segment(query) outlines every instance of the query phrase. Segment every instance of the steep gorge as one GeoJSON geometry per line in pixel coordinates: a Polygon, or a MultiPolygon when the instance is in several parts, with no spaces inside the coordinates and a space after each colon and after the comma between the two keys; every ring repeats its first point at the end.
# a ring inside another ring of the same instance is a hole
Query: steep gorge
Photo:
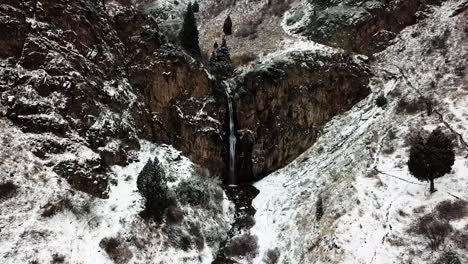
{"type": "Polygon", "coordinates": [[[365,62],[354,56],[341,53],[326,53],[305,51],[303,52],[291,52],[263,64],[237,78],[236,103],[238,113],[237,117],[239,129],[239,169],[242,181],[252,182],[259,179],[289,163],[314,143],[320,133],[322,126],[334,116],[348,110],[356,103],[368,95],[370,91],[367,86],[370,74],[365,62]]]}

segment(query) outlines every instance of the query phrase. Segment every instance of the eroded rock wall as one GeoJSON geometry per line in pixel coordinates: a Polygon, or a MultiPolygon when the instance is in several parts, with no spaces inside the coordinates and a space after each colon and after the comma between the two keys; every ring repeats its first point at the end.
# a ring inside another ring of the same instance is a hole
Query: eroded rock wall
{"type": "Polygon", "coordinates": [[[386,1],[331,1],[323,0],[312,2],[312,10],[307,14],[308,18],[306,23],[294,28],[293,32],[303,35],[314,41],[328,45],[341,48],[355,52],[366,54],[371,54],[382,50],[387,46],[390,39],[388,32],[391,32],[392,37],[408,25],[415,23],[418,17],[425,15],[421,11],[425,10],[428,5],[440,4],[440,0],[429,1],[419,0],[412,0],[400,1],[396,0],[386,1]]]}
{"type": "Polygon", "coordinates": [[[181,149],[196,162],[217,172],[222,165],[222,120],[210,113],[223,113],[223,98],[217,99],[213,92],[216,87],[203,67],[176,47],[168,43],[159,33],[156,21],[137,10],[127,1],[86,1],[45,0],[41,1],[3,1],[0,5],[0,30],[6,37],[0,39],[0,116],[10,120],[25,132],[36,133],[47,139],[48,146],[38,144],[36,152],[47,162],[48,151],[56,151],[48,145],[60,145],[59,153],[85,145],[100,155],[62,160],[59,164],[48,164],[61,176],[66,179],[74,188],[102,198],[107,197],[109,165],[125,165],[131,157],[128,152],[139,148],[138,139],[147,139],[161,143],[172,144],[181,149]],[[49,142],[58,137],[66,140],[58,142],[49,142]],[[73,170],[73,164],[81,164],[73,170]]]}
{"type": "Polygon", "coordinates": [[[349,109],[356,103],[368,95],[370,91],[367,87],[369,76],[366,65],[351,56],[337,53],[324,55],[316,52],[295,52],[290,54],[285,58],[271,61],[244,75],[238,80],[239,84],[236,97],[239,141],[239,165],[241,173],[240,177],[245,181],[252,181],[264,176],[282,167],[291,161],[312,145],[320,133],[321,127],[334,116],[349,109]]]}

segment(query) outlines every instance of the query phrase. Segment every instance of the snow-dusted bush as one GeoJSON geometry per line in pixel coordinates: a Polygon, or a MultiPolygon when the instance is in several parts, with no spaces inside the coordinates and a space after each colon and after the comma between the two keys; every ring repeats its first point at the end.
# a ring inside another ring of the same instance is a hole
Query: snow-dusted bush
{"type": "Polygon", "coordinates": [[[375,103],[376,103],[377,106],[383,108],[385,105],[386,107],[387,101],[386,97],[382,94],[380,94],[376,99],[375,103]]]}
{"type": "Polygon", "coordinates": [[[192,206],[202,205],[203,207],[207,208],[214,204],[215,208],[219,209],[219,205],[223,200],[223,191],[216,179],[194,175],[191,178],[181,181],[179,185],[176,187],[175,192],[176,197],[179,203],[183,205],[187,205],[188,204],[192,206]]]}
{"type": "Polygon", "coordinates": [[[184,214],[182,210],[179,207],[172,205],[168,207],[166,211],[166,221],[170,224],[177,224],[181,222],[184,218],[184,214]]]}
{"type": "Polygon", "coordinates": [[[55,254],[52,254],[52,259],[51,263],[55,264],[64,263],[65,261],[65,256],[61,254],[57,253],[53,253],[55,254]]]}
{"type": "Polygon", "coordinates": [[[443,245],[445,241],[448,236],[453,230],[452,226],[450,224],[447,220],[440,219],[434,214],[430,213],[425,215],[418,219],[415,225],[411,228],[410,232],[420,235],[424,236],[427,240],[428,245],[431,249],[436,250],[442,245],[443,245]]]}
{"type": "Polygon", "coordinates": [[[178,201],[184,204],[189,204],[192,206],[203,205],[209,202],[209,195],[207,191],[206,184],[201,178],[195,177],[190,179],[182,181],[178,186],[176,190],[176,194],[178,201]]]}
{"type": "Polygon", "coordinates": [[[10,197],[17,192],[18,186],[11,181],[5,181],[7,182],[0,183],[0,200],[10,197]]]}
{"type": "Polygon", "coordinates": [[[435,211],[436,211],[439,218],[447,220],[453,220],[460,219],[466,216],[468,211],[467,204],[467,202],[462,200],[450,201],[451,200],[446,200],[441,202],[436,206],[435,211]]]}
{"type": "Polygon", "coordinates": [[[161,167],[158,160],[156,159],[153,161],[149,160],[142,170],[138,176],[137,183],[137,187],[139,191],[145,199],[145,208],[141,215],[144,218],[151,218],[157,222],[161,221],[163,214],[166,209],[172,202],[170,198],[165,172],[161,167]]]}
{"type": "Polygon", "coordinates": [[[449,251],[448,252],[444,252],[434,264],[461,264],[461,262],[459,258],[455,252],[449,251]]]}
{"type": "Polygon", "coordinates": [[[129,250],[128,246],[124,243],[123,238],[119,236],[114,236],[116,237],[108,237],[104,238],[100,241],[99,245],[108,255],[115,263],[128,263],[128,262],[133,256],[132,252],[129,250]]]}
{"type": "Polygon", "coordinates": [[[323,202],[322,196],[320,194],[317,200],[315,205],[316,209],[315,213],[316,219],[316,221],[320,221],[324,213],[323,202]]]}
{"type": "Polygon", "coordinates": [[[423,99],[421,98],[415,99],[411,99],[403,97],[399,101],[396,109],[397,113],[404,114],[414,114],[425,109],[426,105],[423,99]]]}
{"type": "Polygon", "coordinates": [[[199,222],[184,221],[183,225],[168,225],[163,228],[164,233],[167,235],[168,239],[173,247],[181,249],[187,251],[194,248],[199,251],[203,250],[205,244],[205,240],[203,234],[201,230],[201,226],[199,222]]]}
{"type": "Polygon", "coordinates": [[[280,252],[278,248],[273,248],[275,249],[271,249],[267,250],[263,259],[263,262],[266,264],[277,264],[280,256],[280,252]]]}
{"type": "Polygon", "coordinates": [[[241,256],[251,258],[255,258],[258,254],[258,237],[249,233],[245,233],[241,235],[232,238],[229,242],[225,247],[224,252],[227,257],[237,257],[241,256]]]}
{"type": "Polygon", "coordinates": [[[54,216],[59,213],[66,211],[72,212],[75,216],[79,217],[84,215],[88,215],[91,211],[91,202],[88,198],[82,201],[74,200],[68,195],[64,196],[60,196],[57,198],[49,200],[42,208],[41,215],[43,217],[50,217],[54,216]]]}

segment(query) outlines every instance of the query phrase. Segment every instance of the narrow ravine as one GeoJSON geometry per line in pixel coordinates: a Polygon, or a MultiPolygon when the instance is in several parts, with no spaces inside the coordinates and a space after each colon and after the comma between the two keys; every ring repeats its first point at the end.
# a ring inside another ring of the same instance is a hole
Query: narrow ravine
{"type": "Polygon", "coordinates": [[[232,264],[237,262],[230,260],[225,254],[225,248],[233,237],[239,234],[243,231],[248,231],[254,224],[254,216],[256,211],[252,204],[252,202],[259,193],[258,189],[251,185],[239,185],[241,186],[231,187],[229,186],[225,187],[225,191],[229,199],[234,203],[235,207],[234,223],[232,225],[230,230],[229,230],[227,239],[221,243],[220,248],[216,257],[212,264],[232,264]]]}
{"type": "Polygon", "coordinates": [[[237,263],[225,255],[226,248],[233,237],[240,234],[244,231],[248,231],[254,224],[254,216],[256,211],[252,205],[253,199],[259,194],[259,190],[249,184],[244,184],[240,183],[237,176],[241,172],[236,171],[236,145],[237,141],[236,134],[235,105],[231,93],[229,82],[224,82],[224,86],[226,95],[226,106],[228,113],[228,161],[229,163],[226,176],[226,183],[224,190],[229,200],[234,203],[235,207],[234,221],[228,233],[228,237],[220,245],[219,250],[213,264],[224,264],[237,263]]]}

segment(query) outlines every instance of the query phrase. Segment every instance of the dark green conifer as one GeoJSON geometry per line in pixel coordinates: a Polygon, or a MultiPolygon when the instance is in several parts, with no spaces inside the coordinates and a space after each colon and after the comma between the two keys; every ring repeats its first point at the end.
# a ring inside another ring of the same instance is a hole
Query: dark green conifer
{"type": "Polygon", "coordinates": [[[179,39],[182,47],[188,51],[191,54],[195,56],[200,56],[199,37],[199,33],[197,27],[196,20],[193,12],[191,3],[189,3],[187,7],[187,11],[185,13],[182,28],[179,34],[179,39]]]}
{"type": "Polygon", "coordinates": [[[230,15],[228,15],[228,16],[225,20],[223,26],[223,30],[224,34],[229,36],[230,35],[232,34],[232,21],[230,15]]]}

